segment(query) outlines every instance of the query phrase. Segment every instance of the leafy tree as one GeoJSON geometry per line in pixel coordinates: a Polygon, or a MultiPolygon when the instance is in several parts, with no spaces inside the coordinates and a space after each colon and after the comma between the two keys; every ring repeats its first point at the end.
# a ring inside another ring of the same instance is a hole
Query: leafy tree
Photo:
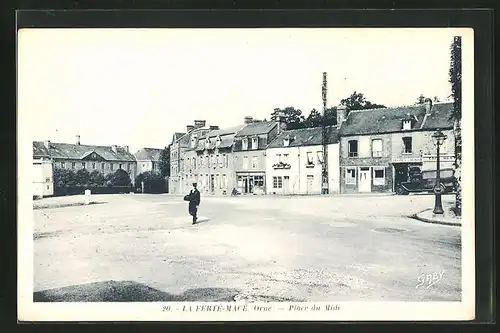
{"type": "MultiPolygon", "coordinates": [[[[310,113],[303,123],[304,123],[304,127],[319,127],[323,125],[323,117],[322,113],[315,109],[312,109],[310,113]]],[[[333,108],[328,108],[325,113],[325,125],[329,126],[332,125],[336,125],[337,123],[337,111],[336,107],[331,107],[333,108]]]]}
{"type": "Polygon", "coordinates": [[[457,180],[456,185],[455,211],[457,215],[461,215],[461,205],[462,201],[461,188],[461,176],[462,154],[461,120],[462,116],[461,112],[462,110],[461,106],[462,96],[462,72],[461,63],[462,59],[461,52],[461,36],[455,36],[450,47],[450,57],[449,82],[451,85],[451,95],[453,98],[453,111],[450,118],[453,119],[454,123],[455,151],[455,167],[457,180]]]}
{"type": "Polygon", "coordinates": [[[79,169],[76,173],[76,185],[83,186],[88,186],[90,182],[90,174],[87,169],[79,169]]]}
{"type": "Polygon", "coordinates": [[[75,171],[74,173],[71,169],[61,169],[57,168],[53,170],[53,174],[54,186],[59,188],[67,186],[73,186],[77,184],[75,171]]]}
{"type": "Polygon", "coordinates": [[[163,149],[160,155],[159,162],[160,175],[161,174],[163,178],[164,177],[170,176],[170,145],[163,149]]]}
{"type": "Polygon", "coordinates": [[[105,178],[103,174],[98,170],[94,170],[90,173],[89,177],[89,181],[90,185],[95,186],[101,186],[105,184],[105,178]]]}
{"type": "Polygon", "coordinates": [[[112,186],[131,186],[131,180],[128,174],[125,170],[119,169],[118,168],[112,175],[109,181],[112,186]]]}
{"type": "MultiPolygon", "coordinates": [[[[420,105],[424,104],[427,97],[425,97],[422,93],[417,99],[416,103],[415,103],[416,105],[420,105]]],[[[430,99],[434,102],[440,102],[440,101],[439,97],[435,96],[434,97],[430,99]]]]}
{"type": "Polygon", "coordinates": [[[303,122],[305,121],[305,117],[302,115],[302,111],[299,109],[295,109],[294,107],[288,106],[283,109],[275,108],[271,115],[271,121],[278,121],[280,116],[282,118],[281,120],[287,125],[287,129],[294,129],[303,128],[304,126],[303,122]]]}
{"type": "Polygon", "coordinates": [[[162,193],[166,192],[166,182],[163,176],[157,173],[149,172],[150,171],[139,174],[135,179],[135,183],[137,188],[142,188],[142,182],[144,182],[144,193],[162,193]]]}
{"type": "Polygon", "coordinates": [[[355,91],[353,91],[355,92],[348,97],[341,100],[341,104],[347,107],[347,112],[346,116],[347,116],[348,112],[352,110],[372,109],[379,108],[385,108],[386,106],[379,104],[373,103],[367,100],[366,99],[363,93],[359,93],[355,91]]]}

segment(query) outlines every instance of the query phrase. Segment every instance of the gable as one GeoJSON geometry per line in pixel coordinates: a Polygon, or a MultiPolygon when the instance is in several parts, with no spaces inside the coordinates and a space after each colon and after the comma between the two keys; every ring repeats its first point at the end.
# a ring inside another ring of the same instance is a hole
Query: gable
{"type": "Polygon", "coordinates": [[[83,155],[81,159],[85,161],[104,161],[107,159],[105,159],[95,151],[89,151],[83,155]]]}

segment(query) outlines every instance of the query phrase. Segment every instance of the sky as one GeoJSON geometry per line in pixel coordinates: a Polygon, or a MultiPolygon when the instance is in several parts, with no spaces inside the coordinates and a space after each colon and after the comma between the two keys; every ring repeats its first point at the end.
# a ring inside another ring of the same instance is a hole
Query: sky
{"type": "Polygon", "coordinates": [[[306,116],[312,108],[322,109],[321,88],[323,71],[328,73],[328,106],[334,106],[355,91],[363,93],[370,102],[390,106],[414,104],[420,94],[446,100],[451,92],[448,77],[450,53],[449,48],[454,36],[461,33],[455,29],[338,29],[22,29],[18,35],[18,121],[29,122],[31,140],[74,143],[76,135],[80,135],[82,144],[111,145],[128,145],[133,152],[143,147],[162,148],[171,143],[173,132],[181,132],[196,120],[206,120],[207,124],[227,127],[242,124],[245,115],[260,119],[268,118],[274,108],[290,106],[301,109],[306,116]]]}

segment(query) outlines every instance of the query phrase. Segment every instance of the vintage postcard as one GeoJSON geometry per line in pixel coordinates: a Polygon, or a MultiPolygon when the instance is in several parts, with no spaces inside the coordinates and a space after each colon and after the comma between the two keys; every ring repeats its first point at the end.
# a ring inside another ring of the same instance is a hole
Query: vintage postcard
{"type": "Polygon", "coordinates": [[[21,29],[18,33],[18,317],[19,321],[243,321],[470,320],[475,316],[474,235],[474,31],[470,29],[434,29],[297,28],[291,29],[21,29]]]}

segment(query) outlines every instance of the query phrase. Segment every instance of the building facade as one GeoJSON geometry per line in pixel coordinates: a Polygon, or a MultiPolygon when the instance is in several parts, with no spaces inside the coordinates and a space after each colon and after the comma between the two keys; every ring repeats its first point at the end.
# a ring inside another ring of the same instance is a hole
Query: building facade
{"type": "MultiPolygon", "coordinates": [[[[323,134],[321,126],[316,128],[309,128],[283,131],[268,145],[267,154],[266,172],[267,178],[267,193],[271,194],[294,195],[321,194],[322,190],[322,174],[324,157],[323,154],[323,134]]],[[[328,127],[328,171],[329,193],[339,193],[339,144],[338,129],[332,126],[328,127]]]]}
{"type": "Polygon", "coordinates": [[[233,165],[234,167],[235,187],[238,192],[244,195],[249,194],[264,194],[267,192],[266,165],[266,151],[268,144],[274,140],[285,127],[278,122],[256,121],[251,117],[246,117],[244,121],[245,126],[236,133],[233,154],[234,160],[233,165]]]}
{"type": "Polygon", "coordinates": [[[138,175],[142,173],[147,172],[160,173],[159,164],[161,154],[164,149],[152,148],[143,148],[134,153],[137,164],[137,173],[138,175]]]}
{"type": "Polygon", "coordinates": [[[53,173],[52,166],[52,162],[46,158],[41,157],[33,160],[33,170],[32,168],[33,176],[33,196],[37,198],[41,198],[54,195],[53,173]]]}
{"type": "Polygon", "coordinates": [[[90,172],[97,171],[101,173],[105,176],[119,169],[125,170],[128,174],[133,185],[137,170],[135,156],[129,152],[128,146],[119,146],[115,145],[109,146],[84,145],[80,144],[80,136],[77,136],[76,144],[60,143],[55,143],[48,140],[42,142],[37,140],[33,142],[33,159],[46,158],[50,159],[53,169],[69,169],[76,172],[81,169],[85,169],[90,172]]]}
{"type": "Polygon", "coordinates": [[[453,122],[450,117],[453,107],[451,102],[433,104],[429,99],[424,105],[419,105],[390,108],[351,111],[346,119],[340,122],[340,173],[341,193],[380,192],[393,192],[400,183],[409,180],[410,170],[435,169],[436,149],[431,136],[438,129],[442,130],[448,137],[440,153],[443,168],[453,168],[454,154],[453,122]]]}

